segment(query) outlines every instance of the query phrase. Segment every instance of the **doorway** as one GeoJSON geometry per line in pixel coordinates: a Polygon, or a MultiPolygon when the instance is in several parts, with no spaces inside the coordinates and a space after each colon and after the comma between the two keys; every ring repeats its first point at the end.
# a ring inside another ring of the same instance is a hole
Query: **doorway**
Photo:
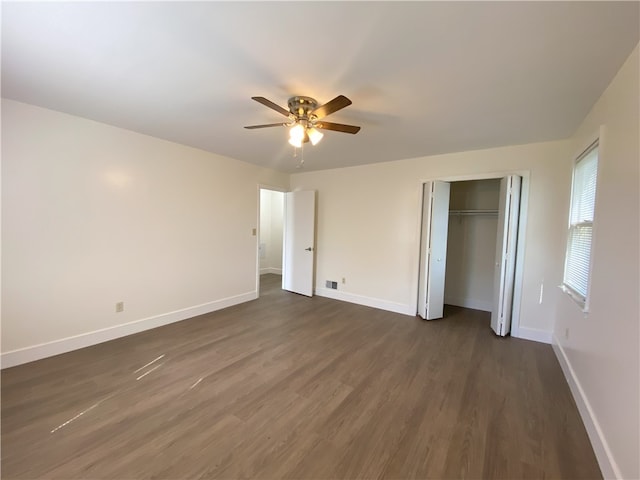
{"type": "Polygon", "coordinates": [[[420,273],[417,312],[424,319],[431,320],[444,317],[444,304],[491,312],[491,327],[497,335],[504,336],[510,333],[512,321],[516,330],[518,326],[522,259],[526,203],[519,200],[528,192],[528,176],[509,175],[505,177],[490,177],[459,180],[455,179],[431,181],[424,184],[420,255],[420,273]]]}
{"type": "Polygon", "coordinates": [[[316,212],[315,191],[302,191],[285,192],[259,186],[257,247],[256,286],[257,296],[261,295],[261,278],[269,278],[269,283],[272,287],[275,282],[280,282],[282,289],[310,297],[313,296],[315,273],[315,234],[316,212]]]}
{"type": "Polygon", "coordinates": [[[260,295],[262,280],[268,280],[271,284],[275,282],[281,283],[283,262],[284,204],[285,192],[263,188],[259,188],[259,213],[258,248],[258,295],[260,295]]]}

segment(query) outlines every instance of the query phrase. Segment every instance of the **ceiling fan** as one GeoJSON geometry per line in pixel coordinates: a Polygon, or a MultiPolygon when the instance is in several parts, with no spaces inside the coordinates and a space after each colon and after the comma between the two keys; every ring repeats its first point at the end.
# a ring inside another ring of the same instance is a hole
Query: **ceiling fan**
{"type": "Polygon", "coordinates": [[[331,130],[345,133],[356,134],[360,130],[359,126],[348,125],[323,121],[319,121],[327,116],[352,104],[351,100],[342,95],[340,95],[323,105],[319,106],[317,101],[311,97],[301,96],[295,96],[288,99],[288,110],[263,97],[252,97],[252,99],[274,110],[284,116],[289,117],[287,122],[248,126],[244,128],[251,129],[265,128],[281,126],[290,127],[290,134],[289,143],[299,149],[304,143],[311,141],[314,146],[324,137],[320,130],[331,130]]]}

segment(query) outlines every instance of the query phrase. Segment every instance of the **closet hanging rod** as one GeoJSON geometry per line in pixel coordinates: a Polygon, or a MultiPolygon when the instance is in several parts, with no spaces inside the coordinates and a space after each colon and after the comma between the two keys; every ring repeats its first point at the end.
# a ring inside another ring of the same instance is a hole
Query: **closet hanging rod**
{"type": "Polygon", "coordinates": [[[451,215],[496,215],[498,214],[498,210],[485,210],[478,209],[474,210],[450,210],[449,213],[451,215]]]}

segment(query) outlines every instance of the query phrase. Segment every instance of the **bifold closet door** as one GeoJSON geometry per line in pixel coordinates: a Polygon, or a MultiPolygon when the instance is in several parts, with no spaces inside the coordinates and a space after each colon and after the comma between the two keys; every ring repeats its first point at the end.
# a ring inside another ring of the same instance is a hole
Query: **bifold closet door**
{"type": "Polygon", "coordinates": [[[512,310],[515,273],[516,248],[520,206],[521,177],[513,175],[501,179],[495,264],[492,313],[491,320],[491,327],[497,335],[504,336],[510,333],[512,310]]]}
{"type": "Polygon", "coordinates": [[[439,181],[434,181],[423,184],[423,202],[420,255],[420,270],[418,300],[418,315],[425,320],[442,318],[444,306],[444,296],[449,209],[450,183],[439,181]]]}

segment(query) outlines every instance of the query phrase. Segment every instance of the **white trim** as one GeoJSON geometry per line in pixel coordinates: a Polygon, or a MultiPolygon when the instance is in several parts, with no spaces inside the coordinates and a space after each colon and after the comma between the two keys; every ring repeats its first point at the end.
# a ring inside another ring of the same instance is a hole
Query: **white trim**
{"type": "Polygon", "coordinates": [[[561,291],[572,299],[584,314],[589,314],[586,303],[586,299],[576,292],[570,287],[563,284],[558,286],[561,291]]]}
{"type": "Polygon", "coordinates": [[[274,191],[284,193],[289,192],[292,190],[288,187],[281,187],[268,184],[259,183],[258,186],[258,190],[262,189],[274,191]]]}
{"type": "Polygon", "coordinates": [[[617,464],[586,395],[575,373],[563,348],[560,344],[557,337],[553,334],[553,341],[552,346],[569,386],[588,434],[590,440],[599,465],[604,478],[624,478],[617,464]]]}
{"type": "Polygon", "coordinates": [[[322,288],[316,288],[315,294],[319,296],[375,308],[411,316],[416,316],[415,307],[412,305],[407,305],[350,293],[348,293],[332,289],[322,288]]]}
{"type": "Polygon", "coordinates": [[[256,299],[257,291],[252,291],[230,297],[142,319],[78,335],[2,353],[0,357],[0,364],[3,369],[90,346],[137,333],[204,314],[256,299]]]}
{"type": "Polygon", "coordinates": [[[520,327],[517,329],[512,329],[511,336],[517,338],[534,341],[547,344],[552,344],[552,332],[533,328],[524,327],[520,327]]]}
{"type": "Polygon", "coordinates": [[[445,296],[444,301],[445,304],[457,306],[461,307],[466,308],[488,312],[492,311],[492,301],[475,300],[477,299],[465,298],[453,297],[445,296]]]}

